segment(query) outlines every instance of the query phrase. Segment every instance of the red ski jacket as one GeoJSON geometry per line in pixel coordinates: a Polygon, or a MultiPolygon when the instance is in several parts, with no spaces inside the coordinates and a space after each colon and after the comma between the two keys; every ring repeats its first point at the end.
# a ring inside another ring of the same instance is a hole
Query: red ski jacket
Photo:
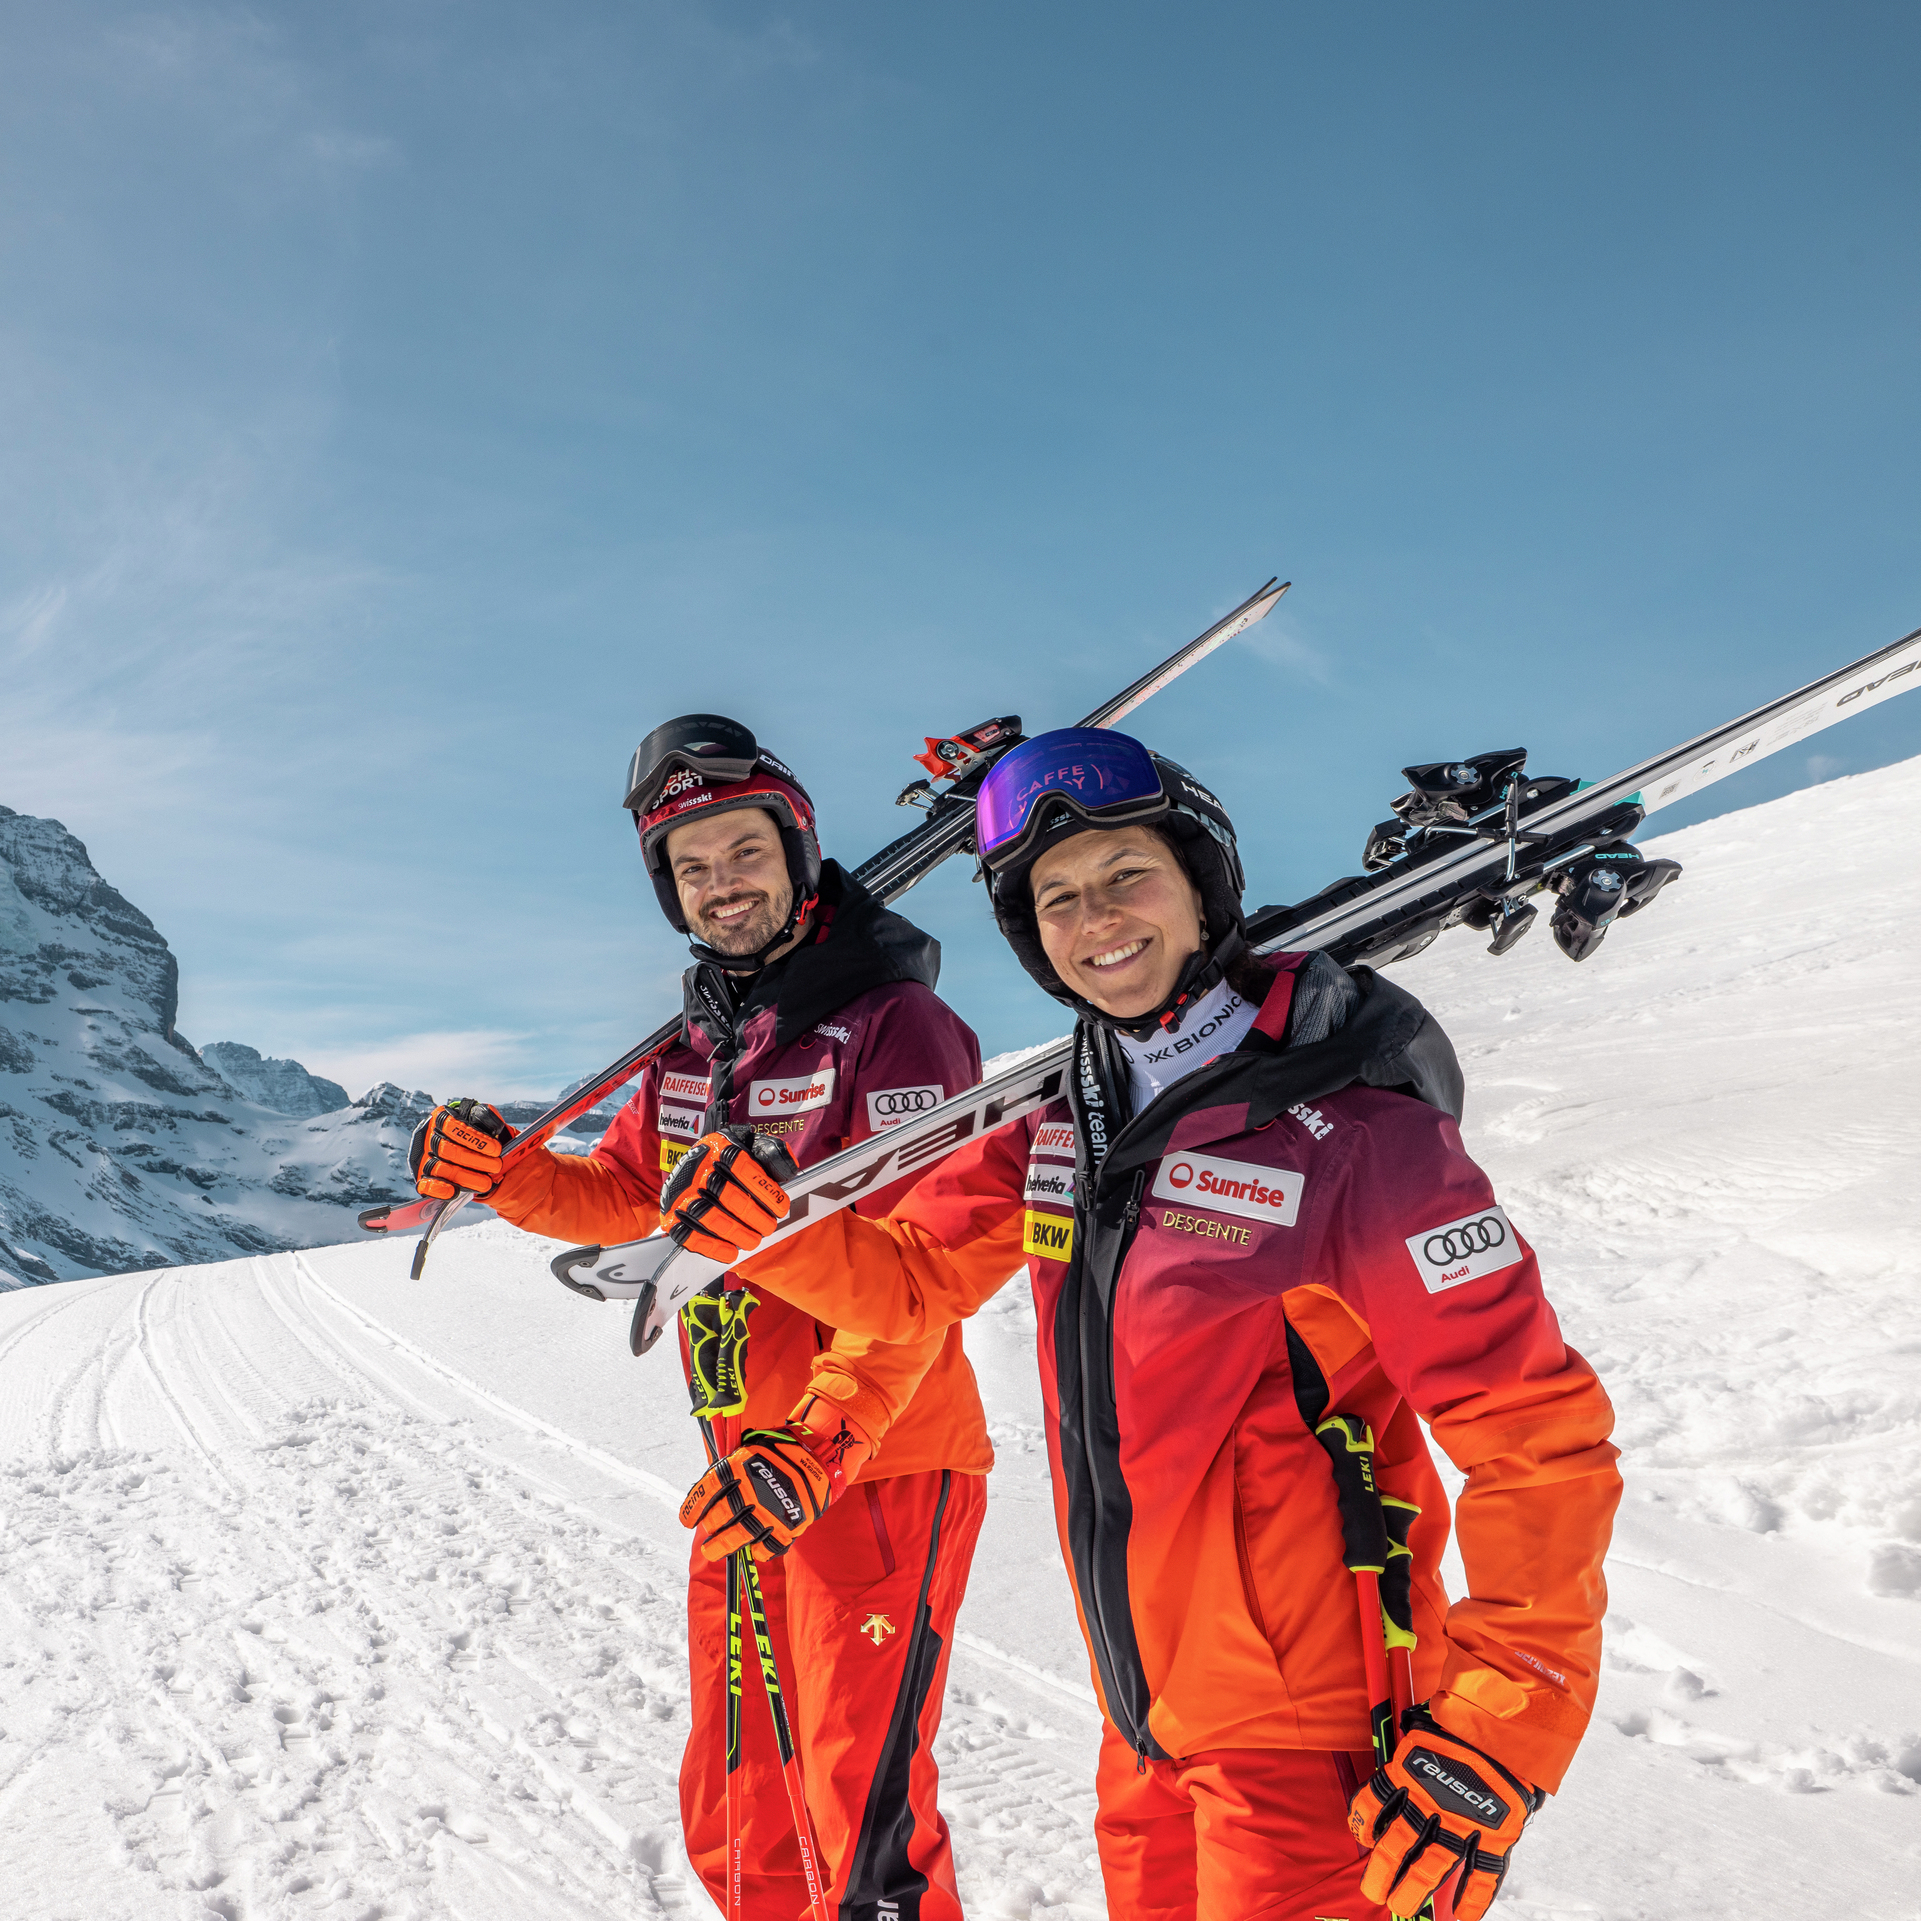
{"type": "Polygon", "coordinates": [[[1025,1259],[1037,1303],[1040,1366],[1059,1531],[1106,1713],[1132,1747],[1154,1759],[1243,1746],[1362,1750],[1369,1744],[1362,1642],[1329,1465],[1312,1429],[1329,1412],[1360,1414],[1374,1430],[1381,1490],[1420,1505],[1413,1535],[1417,1690],[1440,1720],[1539,1787],[1556,1788],[1592,1711],[1605,1595],[1601,1565],[1620,1488],[1608,1400],[1589,1365],[1564,1344],[1531,1253],[1460,1142],[1453,1051],[1416,1001],[1361,969],[1359,1002],[1340,1029],[1310,1044],[1282,1045],[1297,956],[1284,961],[1253,1034],[1127,1119],[1109,1036],[1083,1026],[1071,1099],[955,1152],[881,1222],[842,1214],[741,1266],[750,1283],[873,1336],[910,1341],[978,1308],[1025,1259]],[[1449,1516],[1419,1420],[1467,1476],[1456,1519],[1471,1593],[1450,1606],[1437,1571],[1449,1516]]]}
{"type": "MultiPolygon", "coordinates": [[[[871,897],[830,861],[823,872],[822,899],[808,943],[758,977],[744,1004],[734,1010],[714,969],[695,968],[687,976],[687,1017],[678,1040],[644,1069],[633,1093],[590,1156],[537,1153],[514,1167],[488,1204],[519,1227],[562,1238],[611,1246],[655,1232],[663,1177],[703,1130],[717,1044],[739,1034],[727,1115],[777,1137],[802,1167],[910,1117],[979,1080],[981,1055],[973,1032],[933,992],[939,944],[871,897]]],[[[747,1427],[783,1422],[809,1389],[837,1400],[884,1442],[862,1476],[877,1479],[941,1468],[985,1474],[994,1461],[977,1388],[956,1324],[934,1329],[897,1348],[836,1328],[757,1289],[746,1357],[747,1427]]],[[[912,1186],[909,1178],[864,1201],[865,1211],[881,1215],[912,1186]]]]}

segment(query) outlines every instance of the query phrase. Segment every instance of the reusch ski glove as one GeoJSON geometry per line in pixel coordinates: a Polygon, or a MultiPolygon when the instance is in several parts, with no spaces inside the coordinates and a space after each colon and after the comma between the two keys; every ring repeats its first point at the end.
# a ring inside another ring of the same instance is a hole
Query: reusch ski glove
{"type": "Polygon", "coordinates": [[[680,1245],[700,1255],[730,1264],[741,1254],[752,1250],[788,1213],[790,1203],[782,1182],[795,1176],[795,1163],[778,1140],[761,1138],[747,1123],[730,1123],[699,1138],[674,1169],[659,1197],[661,1226],[680,1245]]]}
{"type": "Polygon", "coordinates": [[[502,1155],[505,1144],[516,1138],[516,1130],[491,1106],[465,1097],[437,1106],[415,1130],[410,1144],[409,1163],[419,1194],[444,1201],[463,1191],[482,1199],[498,1186],[502,1178],[502,1155]]]}
{"type": "Polygon", "coordinates": [[[835,1403],[812,1395],[784,1427],[748,1431],[740,1446],[713,1465],[691,1488],[680,1509],[681,1523],[695,1530],[700,1553],[712,1562],[746,1546],[757,1560],[785,1554],[802,1531],[816,1521],[874,1451],[869,1440],[835,1403]]]}
{"type": "Polygon", "coordinates": [[[1452,1876],[1456,1921],[1480,1921],[1501,1887],[1513,1848],[1529,1818],[1545,1802],[1546,1794],[1525,1785],[1496,1760],[1445,1730],[1419,1705],[1403,1715],[1404,1733],[1391,1761],[1360,1789],[1350,1806],[1349,1827],[1358,1843],[1373,1850],[1362,1883],[1363,1895],[1402,1917],[1414,1917],[1442,1882],[1452,1876]]]}

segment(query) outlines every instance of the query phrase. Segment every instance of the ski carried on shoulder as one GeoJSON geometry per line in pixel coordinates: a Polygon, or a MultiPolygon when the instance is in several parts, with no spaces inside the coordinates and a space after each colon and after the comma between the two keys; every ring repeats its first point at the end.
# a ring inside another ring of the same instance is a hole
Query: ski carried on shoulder
{"type": "MultiPolygon", "coordinates": [[[[932,778],[914,782],[897,797],[899,804],[924,806],[927,818],[855,869],[853,878],[886,904],[899,898],[953,854],[971,848],[977,785],[997,759],[1023,740],[1020,716],[1001,716],[944,739],[929,738],[919,760],[932,778]]],[[[1078,723],[1082,727],[1112,727],[1212,652],[1265,617],[1292,584],[1271,579],[1256,593],[1078,723]]],[[[502,1156],[507,1165],[621,1087],[675,1040],[683,1024],[678,1014],[524,1127],[502,1156]]],[[[462,1193],[448,1200],[423,1199],[368,1209],[357,1217],[362,1230],[387,1233],[423,1232],[410,1273],[418,1280],[434,1239],[469,1197],[462,1193]]]]}
{"type": "MultiPolygon", "coordinates": [[[[1368,840],[1365,875],[1337,883],[1299,906],[1262,908],[1248,920],[1249,941],[1258,952],[1323,950],[1344,964],[1391,962],[1417,952],[1447,927],[1465,924],[1491,933],[1490,952],[1506,953],[1536,919],[1535,893],[1555,896],[1552,928],[1557,944],[1575,961],[1592,953],[1615,921],[1645,907],[1680,872],[1677,862],[1644,858],[1625,838],[1650,814],[1921,681],[1921,629],[1905,638],[1821,680],[1599,783],[1526,775],[1522,749],[1404,769],[1411,786],[1368,840]]],[[[915,1119],[812,1165],[787,1184],[792,1211],[756,1250],[771,1248],[902,1175],[924,1172],[963,1144],[1061,1097],[1071,1065],[1072,1042],[1064,1038],[915,1119]]],[[[658,1235],[620,1247],[576,1247],[550,1263],[557,1278],[578,1293],[636,1301],[631,1341],[635,1354],[647,1351],[681,1305],[728,1270],[658,1235]]]]}

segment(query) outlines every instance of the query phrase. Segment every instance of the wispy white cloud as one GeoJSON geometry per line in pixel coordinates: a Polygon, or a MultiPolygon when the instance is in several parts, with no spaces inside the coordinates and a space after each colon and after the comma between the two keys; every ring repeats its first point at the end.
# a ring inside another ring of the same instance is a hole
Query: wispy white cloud
{"type": "Polygon", "coordinates": [[[527,1060],[529,1034],[483,1028],[410,1033],[375,1042],[302,1051],[302,1063],[309,1070],[340,1082],[355,1097],[384,1080],[444,1098],[465,1095],[486,1099],[550,1099],[560,1092],[546,1077],[528,1073],[527,1060]]]}
{"type": "Polygon", "coordinates": [[[1298,623],[1290,618],[1283,608],[1278,608],[1241,637],[1241,642],[1259,657],[1321,685],[1329,684],[1332,678],[1332,665],[1323,653],[1305,638],[1298,623]]]}

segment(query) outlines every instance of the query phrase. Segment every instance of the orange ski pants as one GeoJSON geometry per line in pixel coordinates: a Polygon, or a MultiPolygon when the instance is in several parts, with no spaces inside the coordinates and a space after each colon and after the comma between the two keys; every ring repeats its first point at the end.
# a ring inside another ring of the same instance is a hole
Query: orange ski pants
{"type": "Polygon", "coordinates": [[[1096,1836],[1111,1921],[1392,1921],[1387,1909],[1359,1894],[1367,1856],[1346,1829],[1348,1800],[1373,1771],[1372,1754],[1278,1749],[1222,1749],[1177,1760],[1142,1763],[1111,1724],[1105,1725],[1097,1775],[1096,1836]]]}
{"type": "MultiPolygon", "coordinates": [[[[938,1810],[932,1742],[938,1727],[955,1621],[985,1509],[985,1477],[933,1470],[853,1485],[785,1556],[758,1564],[770,1630],[830,1888],[830,1904],[844,1921],[961,1921],[948,1829],[938,1810]]],[[[709,1894],[726,1914],[726,1612],[724,1567],[695,1555],[689,1593],[692,1728],[681,1771],[681,1809],[687,1851],[709,1894]]],[[[743,1910],[747,1921],[803,1921],[808,1905],[793,1823],[748,1626],[741,1715],[744,1780],[743,1910]]]]}

